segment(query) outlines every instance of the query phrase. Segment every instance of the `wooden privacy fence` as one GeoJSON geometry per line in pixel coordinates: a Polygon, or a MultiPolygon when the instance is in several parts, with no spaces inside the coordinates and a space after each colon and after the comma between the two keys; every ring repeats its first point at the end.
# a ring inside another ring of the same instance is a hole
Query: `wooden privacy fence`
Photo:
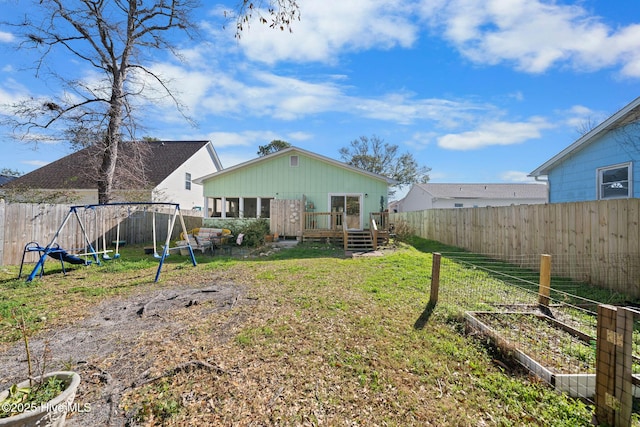
{"type": "Polygon", "coordinates": [[[298,200],[272,199],[270,202],[270,231],[277,234],[281,237],[293,237],[300,238],[302,235],[302,220],[304,213],[304,200],[298,200]]]}
{"type": "MultiPolygon", "coordinates": [[[[26,243],[34,241],[44,246],[49,243],[67,215],[72,205],[34,204],[8,204],[0,199],[0,265],[13,265],[20,264],[26,243]]],[[[118,222],[120,222],[120,239],[130,244],[144,244],[153,242],[153,229],[154,209],[145,209],[141,207],[123,207],[83,211],[80,214],[90,240],[98,243],[102,248],[102,235],[109,246],[116,239],[118,222]]],[[[76,219],[71,218],[56,241],[63,249],[72,250],[85,247],[82,232],[76,219]]],[[[159,209],[155,212],[156,238],[159,245],[163,244],[167,234],[168,222],[174,211],[173,209],[159,209]]],[[[188,230],[202,226],[202,212],[181,211],[188,230]]],[[[171,239],[178,240],[180,231],[179,225],[174,227],[171,239]]],[[[31,253],[26,260],[31,262],[37,260],[37,253],[31,253]]]]}
{"type": "Polygon", "coordinates": [[[390,214],[390,222],[397,224],[404,222],[420,237],[437,241],[516,264],[523,254],[546,253],[554,256],[554,275],[567,277],[626,293],[635,297],[640,297],[640,198],[602,201],[536,205],[519,205],[504,207],[437,209],[390,214]]]}

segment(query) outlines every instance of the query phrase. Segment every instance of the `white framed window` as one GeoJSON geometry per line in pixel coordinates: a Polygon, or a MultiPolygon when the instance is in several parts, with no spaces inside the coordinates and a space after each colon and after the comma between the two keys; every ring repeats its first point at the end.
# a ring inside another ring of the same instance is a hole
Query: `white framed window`
{"type": "Polygon", "coordinates": [[[632,173],[631,162],[627,163],[597,169],[598,190],[598,199],[602,200],[605,199],[628,198],[632,196],[632,173]]]}
{"type": "Polygon", "coordinates": [[[185,189],[187,190],[191,190],[191,174],[189,173],[185,173],[185,189]]]}
{"type": "Polygon", "coordinates": [[[263,218],[270,218],[270,201],[274,199],[270,198],[262,198],[260,202],[260,217],[263,218]]]}
{"type": "Polygon", "coordinates": [[[457,208],[461,208],[463,207],[463,203],[454,203],[454,207],[457,208]]]}
{"type": "Polygon", "coordinates": [[[299,163],[299,158],[297,155],[293,155],[291,156],[290,157],[290,167],[298,167],[299,163]]]}

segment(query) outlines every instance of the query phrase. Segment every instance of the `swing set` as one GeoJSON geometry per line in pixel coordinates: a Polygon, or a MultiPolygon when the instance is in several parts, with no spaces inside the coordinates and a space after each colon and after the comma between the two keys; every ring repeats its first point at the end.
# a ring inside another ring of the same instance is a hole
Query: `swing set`
{"type": "MultiPolygon", "coordinates": [[[[100,255],[105,262],[119,258],[121,216],[117,216],[115,252],[111,255],[112,250],[107,249],[106,238],[105,216],[111,210],[126,210],[129,216],[142,208],[145,213],[150,207],[153,211],[152,223],[153,241],[153,257],[159,260],[159,264],[154,281],[158,282],[165,259],[169,254],[170,239],[177,219],[179,219],[183,234],[187,234],[185,223],[178,204],[174,203],[148,202],[123,202],[119,203],[96,204],[81,206],[72,206],[50,242],[44,247],[35,242],[30,242],[25,246],[18,278],[22,276],[24,261],[27,253],[39,253],[39,259],[26,281],[30,282],[38,275],[43,277],[45,260],[49,257],[60,261],[63,273],[66,274],[64,263],[84,265],[101,264],[100,255]],[[81,253],[76,253],[72,250],[64,250],[58,243],[61,234],[69,222],[74,217],[81,232],[84,247],[80,249],[81,253]],[[157,252],[156,235],[156,212],[159,207],[173,209],[173,213],[168,221],[167,234],[161,255],[157,252]],[[93,239],[90,238],[86,224],[87,216],[92,217],[93,226],[93,239]]],[[[197,265],[191,244],[187,240],[186,245],[180,246],[174,249],[187,248],[193,265],[197,265]]]]}

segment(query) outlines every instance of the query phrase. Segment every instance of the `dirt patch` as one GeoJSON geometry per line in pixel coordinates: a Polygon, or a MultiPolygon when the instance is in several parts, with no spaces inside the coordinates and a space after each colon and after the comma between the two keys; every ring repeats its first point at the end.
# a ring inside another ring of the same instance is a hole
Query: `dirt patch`
{"type": "MultiPolygon", "coordinates": [[[[224,283],[195,288],[165,289],[124,299],[111,299],[96,307],[90,316],[70,326],[36,336],[31,339],[31,350],[34,355],[40,355],[47,346],[52,357],[46,370],[70,369],[80,373],[82,380],[76,400],[83,405],[90,405],[90,411],[69,415],[67,426],[108,425],[120,426],[126,424],[126,417],[118,408],[121,395],[128,389],[152,380],[151,368],[155,361],[155,348],[150,348],[144,337],[160,334],[168,344],[175,336],[186,333],[199,318],[204,319],[210,314],[230,309],[239,304],[252,303],[243,297],[245,288],[233,283],[224,283]]],[[[19,342],[0,355],[3,376],[0,389],[6,388],[13,383],[24,379],[27,369],[24,348],[19,342]]],[[[223,328],[213,339],[224,341],[230,336],[223,328]]],[[[192,361],[196,364],[208,365],[207,361],[192,361]]],[[[243,322],[232,317],[228,322],[243,322]]],[[[162,342],[156,344],[162,346],[162,342]]]]}

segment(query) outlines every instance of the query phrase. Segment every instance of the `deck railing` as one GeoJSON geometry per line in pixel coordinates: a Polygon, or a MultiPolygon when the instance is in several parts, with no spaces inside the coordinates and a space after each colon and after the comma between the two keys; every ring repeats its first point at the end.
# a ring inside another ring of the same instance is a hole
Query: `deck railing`
{"type": "Polygon", "coordinates": [[[344,212],[305,212],[304,217],[304,231],[341,231],[345,222],[345,216],[344,212]]]}
{"type": "Polygon", "coordinates": [[[370,215],[370,221],[375,221],[377,225],[378,230],[382,230],[387,231],[389,230],[389,213],[387,212],[371,212],[370,215]]]}
{"type": "MultiPolygon", "coordinates": [[[[345,212],[304,212],[304,231],[342,231],[346,222],[345,212]]],[[[370,212],[369,225],[375,222],[377,230],[385,231],[389,229],[389,217],[388,212],[370,212]]]]}
{"type": "Polygon", "coordinates": [[[378,237],[378,226],[376,221],[372,215],[370,217],[370,231],[372,238],[372,242],[374,242],[374,247],[377,247],[378,237]]]}

